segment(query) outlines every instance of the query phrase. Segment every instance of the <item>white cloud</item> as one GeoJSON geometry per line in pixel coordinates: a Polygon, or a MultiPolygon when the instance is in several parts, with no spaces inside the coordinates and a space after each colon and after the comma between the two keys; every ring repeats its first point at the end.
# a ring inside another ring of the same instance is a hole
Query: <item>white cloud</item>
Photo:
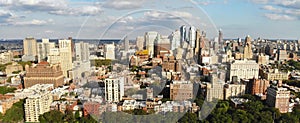
{"type": "Polygon", "coordinates": [[[264,5],[266,6],[261,7],[265,10],[276,12],[282,12],[282,9],[278,8],[273,7],[275,6],[268,5],[264,5]]]}
{"type": "Polygon", "coordinates": [[[278,20],[283,21],[289,21],[296,20],[296,18],[288,15],[280,14],[274,14],[266,13],[265,16],[266,17],[272,20],[275,20],[280,21],[278,20]]]}
{"type": "Polygon", "coordinates": [[[250,0],[253,2],[259,4],[266,4],[270,1],[268,0],[250,0]]]}
{"type": "Polygon", "coordinates": [[[102,12],[101,8],[96,6],[81,6],[83,7],[73,8],[68,8],[60,10],[55,11],[51,11],[49,12],[50,14],[63,15],[80,15],[85,16],[92,15],[96,15],[102,12]]]}
{"type": "Polygon", "coordinates": [[[104,3],[103,7],[108,8],[110,8],[120,10],[130,9],[139,8],[142,6],[145,1],[146,0],[108,0],[104,3]]]}

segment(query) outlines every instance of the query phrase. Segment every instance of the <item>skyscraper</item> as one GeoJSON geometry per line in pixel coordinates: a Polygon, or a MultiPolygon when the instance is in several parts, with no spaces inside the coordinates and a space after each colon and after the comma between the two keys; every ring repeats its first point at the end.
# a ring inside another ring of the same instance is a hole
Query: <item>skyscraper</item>
{"type": "Polygon", "coordinates": [[[219,33],[218,42],[220,46],[223,42],[223,33],[221,29],[220,28],[219,33]]]}
{"type": "Polygon", "coordinates": [[[72,46],[72,41],[68,39],[63,39],[65,40],[59,40],[59,46],[60,58],[60,62],[63,73],[65,77],[68,77],[68,71],[72,70],[73,66],[72,61],[72,51],[71,44],[72,46]]]}
{"type": "Polygon", "coordinates": [[[75,51],[76,61],[80,61],[84,62],[89,61],[90,52],[89,49],[89,45],[88,43],[80,42],[79,43],[75,43],[75,51]]]}
{"type": "Polygon", "coordinates": [[[181,41],[180,36],[180,32],[181,31],[177,30],[175,32],[174,31],[170,37],[171,43],[171,50],[175,50],[175,49],[180,47],[180,39],[181,41]]]}
{"type": "Polygon", "coordinates": [[[252,59],[253,57],[252,46],[251,42],[251,38],[249,35],[245,38],[244,53],[244,59],[252,59]]]}
{"type": "Polygon", "coordinates": [[[109,102],[117,102],[121,101],[123,96],[124,96],[124,84],[125,78],[123,77],[110,77],[112,78],[108,78],[104,80],[105,86],[105,100],[109,102]]]}
{"type": "Polygon", "coordinates": [[[32,37],[27,37],[29,38],[25,38],[23,41],[23,46],[24,54],[22,58],[23,61],[34,61],[36,56],[37,56],[37,43],[36,39],[35,39],[32,37]]]}
{"type": "Polygon", "coordinates": [[[109,59],[114,60],[115,58],[115,47],[114,43],[112,44],[105,44],[105,50],[104,53],[105,51],[104,57],[105,55],[105,59],[109,59]]]}
{"type": "Polygon", "coordinates": [[[42,42],[36,44],[39,46],[37,47],[38,57],[38,62],[45,61],[46,61],[50,52],[50,49],[55,48],[55,44],[56,43],[52,42],[50,44],[49,39],[42,39],[42,42]]]}
{"type": "Polygon", "coordinates": [[[180,27],[180,31],[181,41],[182,42],[186,41],[186,26],[184,25],[180,27]]]}
{"type": "Polygon", "coordinates": [[[145,43],[144,37],[140,36],[139,35],[136,39],[136,42],[138,50],[143,50],[144,48],[144,41],[145,43]]]}
{"type": "Polygon", "coordinates": [[[151,59],[154,55],[154,44],[156,39],[158,35],[158,33],[156,32],[146,32],[145,34],[146,48],[148,51],[148,53],[151,59]]]}
{"type": "Polygon", "coordinates": [[[130,46],[128,37],[126,36],[124,39],[124,50],[127,51],[128,51],[130,46]]]}
{"type": "Polygon", "coordinates": [[[196,46],[196,28],[193,26],[191,26],[189,30],[189,43],[191,47],[191,48],[195,48],[196,46]]]}

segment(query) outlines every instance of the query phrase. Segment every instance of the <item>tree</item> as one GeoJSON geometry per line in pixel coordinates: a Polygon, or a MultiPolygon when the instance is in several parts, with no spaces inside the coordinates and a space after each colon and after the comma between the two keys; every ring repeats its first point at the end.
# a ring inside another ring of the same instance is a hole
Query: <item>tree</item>
{"type": "Polygon", "coordinates": [[[185,114],[181,119],[180,118],[178,122],[181,123],[197,123],[198,122],[198,118],[196,114],[194,113],[188,113],[190,112],[186,113],[185,114]]]}
{"type": "Polygon", "coordinates": [[[13,93],[16,89],[16,88],[4,86],[0,86],[0,94],[2,94],[13,93]]]}
{"type": "Polygon", "coordinates": [[[52,110],[48,112],[47,112],[42,115],[39,116],[39,121],[42,123],[50,123],[48,122],[57,123],[64,122],[64,114],[61,112],[57,110],[52,110]]]}
{"type": "Polygon", "coordinates": [[[20,101],[14,104],[13,105],[10,109],[8,109],[3,117],[2,122],[9,123],[21,122],[25,120],[23,119],[24,115],[24,105],[25,101],[24,100],[20,100],[20,101]]]}

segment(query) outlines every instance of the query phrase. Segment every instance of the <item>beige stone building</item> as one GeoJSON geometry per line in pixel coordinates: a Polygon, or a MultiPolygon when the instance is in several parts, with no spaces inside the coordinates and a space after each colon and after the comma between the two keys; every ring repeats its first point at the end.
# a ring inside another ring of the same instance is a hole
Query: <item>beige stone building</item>
{"type": "Polygon", "coordinates": [[[6,67],[5,71],[7,75],[14,73],[12,72],[21,71],[19,72],[23,71],[23,69],[22,65],[19,64],[15,62],[10,65],[6,66],[6,67]]]}
{"type": "Polygon", "coordinates": [[[193,83],[192,83],[188,81],[173,81],[170,85],[170,99],[174,101],[181,100],[179,101],[191,99],[193,98],[193,83]]]}
{"type": "Polygon", "coordinates": [[[259,72],[259,66],[255,61],[251,60],[246,60],[247,59],[243,60],[236,60],[232,63],[230,64],[229,69],[229,78],[231,82],[233,79],[233,78],[237,80],[238,81],[240,81],[240,79],[247,79],[258,78],[259,72]]]}
{"type": "Polygon", "coordinates": [[[64,77],[61,68],[59,64],[53,65],[51,65],[47,62],[40,62],[39,64],[35,65],[31,66],[33,67],[26,66],[26,75],[24,78],[24,84],[25,88],[27,88],[37,84],[52,84],[55,86],[53,87],[63,86],[64,82],[64,77]]]}
{"type": "Polygon", "coordinates": [[[279,109],[280,113],[287,113],[289,108],[290,91],[286,88],[285,88],[280,87],[272,86],[267,89],[267,97],[266,102],[269,106],[274,107],[279,109]]]}
{"type": "Polygon", "coordinates": [[[246,90],[246,85],[242,84],[226,84],[224,88],[224,97],[227,101],[230,97],[238,97],[244,95],[246,90]]]}

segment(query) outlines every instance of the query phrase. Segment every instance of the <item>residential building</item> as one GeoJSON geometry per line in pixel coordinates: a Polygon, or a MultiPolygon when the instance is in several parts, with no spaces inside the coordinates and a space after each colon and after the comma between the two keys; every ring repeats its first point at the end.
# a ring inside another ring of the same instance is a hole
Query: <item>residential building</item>
{"type": "Polygon", "coordinates": [[[5,71],[7,75],[13,74],[14,72],[18,72],[19,70],[19,72],[23,71],[23,69],[22,65],[19,64],[15,62],[14,61],[11,65],[7,65],[5,71]]]}
{"type": "Polygon", "coordinates": [[[0,53],[0,64],[6,64],[12,62],[13,58],[13,53],[11,51],[7,51],[7,52],[0,53]]]}
{"type": "Polygon", "coordinates": [[[250,79],[245,83],[247,84],[246,87],[246,92],[249,94],[256,95],[265,96],[267,93],[267,89],[270,85],[270,81],[269,81],[265,79],[258,79],[252,78],[254,79],[250,79]]]}
{"type": "Polygon", "coordinates": [[[47,62],[42,62],[38,63],[40,64],[34,65],[30,67],[27,64],[25,67],[26,72],[26,76],[24,78],[24,87],[27,88],[37,84],[53,84],[54,87],[62,86],[64,83],[64,78],[63,73],[59,64],[51,65],[47,62]]]}
{"type": "Polygon", "coordinates": [[[59,50],[60,54],[59,57],[60,55],[59,59],[60,57],[61,70],[63,71],[63,75],[66,77],[70,77],[68,75],[68,71],[72,70],[73,66],[72,61],[72,40],[68,39],[61,39],[63,40],[59,40],[59,50]]]}
{"type": "Polygon", "coordinates": [[[48,89],[48,86],[52,86],[53,88],[53,85],[45,84],[41,85],[37,85],[30,87],[34,89],[35,89],[35,93],[32,95],[28,96],[28,98],[26,98],[24,106],[25,114],[25,122],[39,122],[39,116],[45,113],[50,111],[50,108],[51,104],[53,101],[51,93],[48,89]]]}
{"type": "Polygon", "coordinates": [[[207,83],[206,88],[206,97],[207,101],[212,101],[216,99],[221,100],[225,99],[224,98],[224,86],[225,82],[221,80],[217,77],[217,74],[214,74],[214,73],[210,75],[210,83],[207,83]]]}
{"type": "Polygon", "coordinates": [[[289,74],[284,72],[281,72],[277,69],[263,69],[262,71],[261,69],[261,74],[262,78],[270,81],[279,80],[288,80],[289,74]]]}
{"type": "Polygon", "coordinates": [[[145,37],[146,46],[146,50],[147,50],[150,57],[150,58],[154,57],[154,47],[155,43],[154,45],[155,41],[156,37],[157,39],[158,33],[156,32],[146,32],[144,37],[145,37]]]}
{"type": "Polygon", "coordinates": [[[227,101],[230,97],[239,97],[245,94],[246,89],[246,85],[242,84],[226,84],[224,90],[224,97],[227,101]]]}
{"type": "Polygon", "coordinates": [[[117,59],[115,57],[115,44],[114,43],[112,44],[105,44],[105,48],[104,52],[106,53],[104,53],[105,59],[109,59],[113,60],[117,59]]]}
{"type": "Polygon", "coordinates": [[[229,80],[234,82],[236,81],[240,81],[240,79],[247,79],[258,78],[259,72],[259,66],[256,62],[252,60],[248,60],[244,59],[245,60],[236,60],[232,63],[229,66],[229,80]]]}
{"type": "Polygon", "coordinates": [[[144,44],[145,40],[143,36],[139,36],[136,38],[136,42],[138,50],[143,50],[144,48],[144,44]]]}
{"type": "Polygon", "coordinates": [[[23,41],[23,48],[24,54],[22,58],[22,61],[34,61],[37,59],[35,58],[37,55],[37,43],[36,39],[32,37],[27,37],[29,38],[25,38],[23,41]]]}
{"type": "Polygon", "coordinates": [[[60,53],[58,48],[54,48],[50,49],[47,61],[51,64],[59,64],[61,61],[60,53]]]}
{"type": "Polygon", "coordinates": [[[193,83],[192,83],[188,81],[174,81],[170,83],[170,99],[174,101],[178,101],[179,99],[179,101],[191,99],[193,98],[193,83]]]}
{"type": "Polygon", "coordinates": [[[38,62],[45,61],[47,61],[49,53],[50,53],[50,49],[55,48],[55,43],[53,42],[49,42],[49,39],[42,39],[42,42],[38,43],[37,44],[37,50],[38,62]]]}
{"type": "Polygon", "coordinates": [[[280,113],[287,113],[289,109],[289,102],[290,96],[290,92],[287,88],[272,86],[267,89],[267,97],[266,102],[269,106],[274,107],[279,109],[280,113]]]}
{"type": "Polygon", "coordinates": [[[111,77],[109,78],[108,78],[104,80],[105,86],[105,100],[109,102],[117,102],[121,101],[123,96],[124,96],[124,84],[125,78],[123,77],[111,77]]]}

